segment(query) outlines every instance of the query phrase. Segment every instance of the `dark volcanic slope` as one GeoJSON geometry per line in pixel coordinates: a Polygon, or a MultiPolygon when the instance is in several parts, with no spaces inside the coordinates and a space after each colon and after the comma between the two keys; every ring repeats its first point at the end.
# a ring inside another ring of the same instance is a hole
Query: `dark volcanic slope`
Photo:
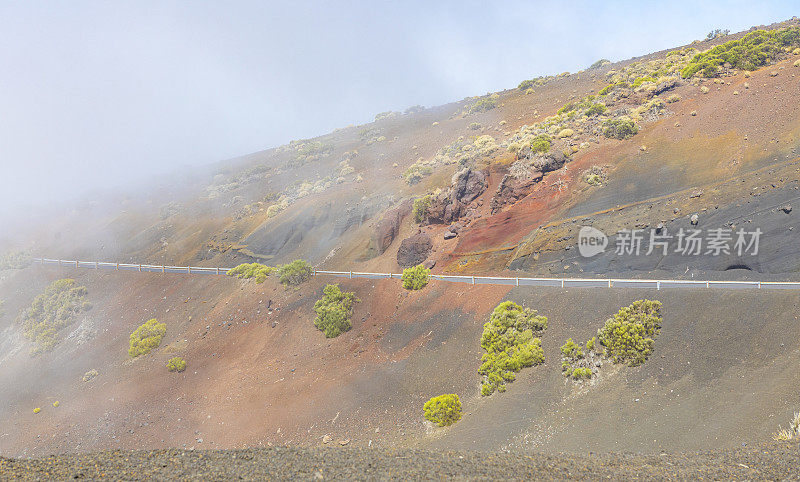
{"type": "Polygon", "coordinates": [[[109,479],[130,480],[175,479],[215,480],[224,479],[262,480],[285,479],[301,480],[348,479],[440,479],[445,478],[534,480],[567,479],[595,480],[602,479],[622,480],[643,479],[727,479],[792,480],[800,478],[797,449],[786,445],[774,445],[725,451],[684,454],[635,455],[526,455],[515,453],[436,452],[378,450],[339,448],[318,449],[274,448],[233,451],[187,451],[171,450],[130,452],[118,451],[81,455],[63,455],[30,460],[0,458],[0,473],[4,477],[26,480],[57,479],[109,479]]]}

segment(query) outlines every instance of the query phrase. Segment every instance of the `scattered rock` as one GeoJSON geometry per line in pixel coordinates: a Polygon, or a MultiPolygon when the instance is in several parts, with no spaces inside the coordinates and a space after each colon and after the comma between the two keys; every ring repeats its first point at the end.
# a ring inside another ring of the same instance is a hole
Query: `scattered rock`
{"type": "Polygon", "coordinates": [[[789,204],[786,205],[781,208],[781,209],[784,213],[789,214],[792,210],[793,209],[791,205],[789,204]]]}
{"type": "Polygon", "coordinates": [[[428,259],[430,260],[426,260],[423,264],[424,267],[428,269],[434,269],[432,268],[436,265],[436,261],[434,260],[428,259]]]}
{"type": "Polygon", "coordinates": [[[449,224],[459,219],[466,214],[468,205],[484,192],[488,186],[488,175],[484,172],[468,168],[464,168],[453,176],[451,187],[433,198],[429,207],[427,223],[432,224],[449,224]]]}
{"type": "Polygon", "coordinates": [[[329,444],[332,439],[332,438],[329,434],[325,434],[322,439],[322,442],[325,444],[329,444]]]}
{"type": "Polygon", "coordinates": [[[693,214],[690,219],[690,223],[693,225],[697,225],[699,221],[699,217],[698,214],[693,214]]]}
{"type": "Polygon", "coordinates": [[[339,440],[339,444],[342,446],[348,445],[350,442],[350,438],[346,439],[339,440]]]}
{"type": "Polygon", "coordinates": [[[457,235],[457,234],[450,231],[446,231],[443,236],[445,240],[448,240],[456,237],[457,235]]]}

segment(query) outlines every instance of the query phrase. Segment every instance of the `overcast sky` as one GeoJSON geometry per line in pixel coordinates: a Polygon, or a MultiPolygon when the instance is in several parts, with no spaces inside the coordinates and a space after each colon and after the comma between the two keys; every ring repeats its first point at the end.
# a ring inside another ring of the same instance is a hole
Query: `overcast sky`
{"type": "Polygon", "coordinates": [[[129,185],[134,181],[249,153],[341,127],[370,121],[378,111],[398,110],[417,104],[430,106],[515,86],[522,80],[540,75],[580,70],[600,58],[619,60],[687,43],[715,28],[739,30],[800,15],[798,1],[692,1],[456,2],[410,1],[316,2],[160,1],[69,2],[0,1],[0,208],[21,209],[30,202],[40,204],[71,198],[93,186],[129,185]]]}

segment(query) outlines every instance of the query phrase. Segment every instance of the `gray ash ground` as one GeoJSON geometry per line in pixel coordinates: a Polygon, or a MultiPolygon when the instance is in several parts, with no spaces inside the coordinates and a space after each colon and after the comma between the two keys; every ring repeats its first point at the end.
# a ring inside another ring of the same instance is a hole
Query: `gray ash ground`
{"type": "Polygon", "coordinates": [[[142,451],[114,451],[86,454],[65,454],[36,459],[0,459],[0,478],[22,480],[62,480],[66,479],[113,480],[216,480],[239,479],[247,480],[404,479],[482,479],[549,480],[578,479],[643,480],[674,479],[800,480],[800,455],[796,444],[768,444],[731,450],[673,454],[542,454],[461,452],[344,448],[290,448],[282,447],[221,451],[194,451],[170,450],[142,451]]]}

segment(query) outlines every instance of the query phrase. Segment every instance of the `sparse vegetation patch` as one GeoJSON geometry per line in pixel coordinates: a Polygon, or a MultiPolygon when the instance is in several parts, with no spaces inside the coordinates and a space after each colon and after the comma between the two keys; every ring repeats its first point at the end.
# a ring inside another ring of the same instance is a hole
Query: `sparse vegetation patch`
{"type": "Polygon", "coordinates": [[[137,328],[130,336],[129,351],[129,356],[135,358],[139,356],[149,354],[151,351],[159,346],[166,331],[166,323],[159,323],[155,318],[149,320],[137,328]]]}
{"type": "Polygon", "coordinates": [[[23,251],[12,251],[3,254],[0,258],[0,270],[11,269],[22,269],[28,266],[31,262],[31,258],[29,254],[23,251]]]}
{"type": "Polygon", "coordinates": [[[604,136],[610,138],[623,140],[632,137],[638,132],[638,128],[632,120],[628,118],[617,118],[613,119],[609,119],[604,122],[602,126],[604,136]]]}
{"type": "Polygon", "coordinates": [[[575,343],[570,337],[565,344],[561,346],[561,354],[562,372],[566,378],[570,378],[577,381],[592,378],[598,369],[602,364],[600,357],[601,353],[596,350],[596,338],[593,338],[586,343],[585,347],[575,343]]]}
{"type": "Polygon", "coordinates": [[[315,303],[314,309],[317,314],[315,321],[315,326],[324,332],[327,338],[333,338],[351,329],[352,324],[350,319],[352,315],[354,304],[359,301],[353,292],[344,292],[335,284],[328,284],[323,291],[323,297],[315,303]]]}
{"type": "Polygon", "coordinates": [[[775,30],[756,30],[737,40],[733,40],[714,47],[707,51],[697,54],[681,72],[683,78],[689,78],[698,74],[703,77],[711,78],[719,76],[726,63],[731,68],[752,71],[769,64],[776,60],[784,51],[784,47],[800,47],[800,27],[793,26],[775,30]]]}
{"type": "Polygon", "coordinates": [[[428,211],[430,207],[431,203],[431,195],[427,195],[417,199],[413,201],[413,205],[412,212],[414,220],[417,224],[421,224],[427,221],[428,215],[428,211]]]}
{"type": "Polygon", "coordinates": [[[449,426],[460,420],[462,413],[462,407],[458,395],[454,394],[446,394],[433,397],[423,405],[424,415],[426,419],[440,426],[449,426]]]}
{"type": "Polygon", "coordinates": [[[507,382],[512,382],[522,368],[544,363],[544,353],[541,347],[541,339],[534,336],[547,328],[547,318],[538,314],[535,310],[524,308],[511,301],[506,301],[496,307],[484,327],[480,345],[486,352],[482,357],[482,364],[478,372],[483,376],[481,391],[482,396],[489,396],[496,390],[501,392],[505,391],[507,382]]]}
{"type": "Polygon", "coordinates": [[[17,321],[22,325],[24,337],[35,343],[31,354],[36,354],[49,351],[60,342],[58,332],[73,323],[79,313],[89,310],[92,306],[86,298],[87,290],[84,286],[80,286],[72,279],[61,279],[52,283],[39,295],[35,298],[30,307],[21,313],[17,321]]]}

